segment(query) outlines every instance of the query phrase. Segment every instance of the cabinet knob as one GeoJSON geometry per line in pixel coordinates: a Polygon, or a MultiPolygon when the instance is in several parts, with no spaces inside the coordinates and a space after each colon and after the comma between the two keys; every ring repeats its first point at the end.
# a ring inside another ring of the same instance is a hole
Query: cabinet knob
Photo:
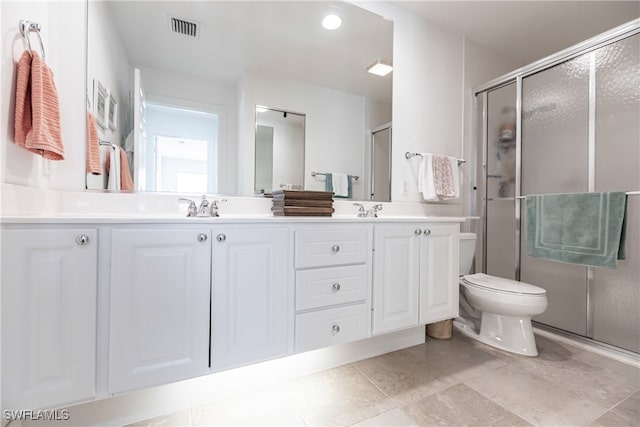
{"type": "Polygon", "coordinates": [[[333,291],[337,292],[338,291],[341,289],[341,285],[338,283],[334,283],[332,286],[333,291]]]}
{"type": "Polygon", "coordinates": [[[338,245],[333,245],[331,248],[331,252],[334,254],[339,252],[340,250],[340,246],[338,245]]]}
{"type": "Polygon", "coordinates": [[[340,332],[340,326],[335,324],[332,326],[332,330],[333,334],[336,334],[340,332]]]}
{"type": "Polygon", "coordinates": [[[414,232],[414,234],[418,236],[422,234],[422,230],[418,229],[417,228],[414,232]]]}
{"type": "Polygon", "coordinates": [[[205,242],[208,238],[207,234],[203,233],[200,233],[197,238],[199,242],[205,242]]]}
{"type": "Polygon", "coordinates": [[[84,234],[81,234],[76,237],[76,243],[79,245],[87,245],[89,242],[89,238],[88,236],[84,234]]]}
{"type": "Polygon", "coordinates": [[[218,242],[224,242],[226,239],[226,235],[221,233],[222,234],[218,234],[216,238],[218,242]]]}
{"type": "Polygon", "coordinates": [[[429,229],[425,229],[424,231],[424,235],[428,236],[429,235],[431,234],[431,230],[429,229]]]}

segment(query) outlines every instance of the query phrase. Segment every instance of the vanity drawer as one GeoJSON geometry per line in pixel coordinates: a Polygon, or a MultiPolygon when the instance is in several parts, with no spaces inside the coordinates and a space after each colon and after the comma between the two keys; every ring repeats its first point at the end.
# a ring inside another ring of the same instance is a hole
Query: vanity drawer
{"type": "Polygon", "coordinates": [[[357,229],[334,229],[311,231],[296,231],[295,236],[295,268],[301,268],[316,267],[349,264],[365,263],[367,259],[368,239],[368,230],[365,228],[357,229]]]}
{"type": "Polygon", "coordinates": [[[296,271],[296,310],[302,310],[340,304],[367,300],[368,295],[367,280],[367,270],[366,265],[357,265],[353,266],[335,267],[296,271]]]}
{"type": "Polygon", "coordinates": [[[348,342],[366,338],[368,329],[367,318],[370,314],[365,303],[355,305],[311,312],[296,315],[295,328],[295,351],[299,352],[348,342]]]}

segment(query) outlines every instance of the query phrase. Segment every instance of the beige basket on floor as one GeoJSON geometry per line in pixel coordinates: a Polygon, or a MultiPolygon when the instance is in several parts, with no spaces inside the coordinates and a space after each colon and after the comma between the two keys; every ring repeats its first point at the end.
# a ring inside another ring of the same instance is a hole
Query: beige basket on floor
{"type": "Polygon", "coordinates": [[[452,338],[452,318],[447,320],[441,321],[429,324],[426,327],[426,334],[431,338],[442,340],[448,340],[452,338]]]}

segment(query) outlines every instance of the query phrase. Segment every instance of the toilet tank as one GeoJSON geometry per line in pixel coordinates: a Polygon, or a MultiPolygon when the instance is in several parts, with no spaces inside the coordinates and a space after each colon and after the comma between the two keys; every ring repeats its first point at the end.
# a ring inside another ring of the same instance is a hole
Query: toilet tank
{"type": "Polygon", "coordinates": [[[475,251],[476,241],[476,233],[460,233],[459,250],[460,254],[459,263],[459,274],[463,275],[471,273],[471,268],[474,255],[475,251]]]}

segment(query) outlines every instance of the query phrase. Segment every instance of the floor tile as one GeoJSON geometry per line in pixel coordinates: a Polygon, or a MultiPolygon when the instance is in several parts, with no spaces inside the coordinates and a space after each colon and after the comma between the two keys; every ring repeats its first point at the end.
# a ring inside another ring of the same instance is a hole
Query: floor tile
{"type": "Polygon", "coordinates": [[[193,426],[304,426],[305,424],[296,407],[290,404],[291,398],[287,387],[276,386],[263,390],[257,391],[199,406],[193,407],[191,413],[193,426]]]}
{"type": "Polygon", "coordinates": [[[633,393],[634,394],[590,424],[590,427],[617,427],[640,426],[640,392],[633,393]]]}
{"type": "Polygon", "coordinates": [[[128,425],[127,427],[187,427],[191,426],[191,420],[190,409],[178,411],[164,416],[157,417],[137,423],[128,425]]]}
{"type": "Polygon", "coordinates": [[[421,401],[411,404],[403,409],[417,420],[420,426],[452,426],[461,427],[466,426],[475,427],[488,426],[497,427],[502,426],[506,427],[527,426],[532,425],[463,384],[459,384],[429,397],[421,401]]]}
{"type": "Polygon", "coordinates": [[[291,402],[297,406],[302,417],[307,425],[336,426],[350,425],[378,415],[397,407],[397,405],[370,382],[356,369],[350,365],[346,365],[291,381],[286,385],[292,398],[291,402]]]}
{"type": "Polygon", "coordinates": [[[420,427],[417,421],[416,421],[408,415],[400,408],[391,410],[380,415],[363,421],[354,425],[354,427],[420,427]]]}
{"type": "Polygon", "coordinates": [[[395,400],[400,406],[404,406],[415,401],[423,399],[428,396],[449,387],[451,384],[447,382],[444,372],[428,361],[417,351],[413,348],[397,351],[354,363],[358,370],[362,373],[388,396],[395,400]]]}
{"type": "Polygon", "coordinates": [[[486,375],[474,378],[465,382],[466,385],[532,424],[544,426],[573,426],[584,425],[591,421],[611,407],[600,399],[589,398],[600,392],[592,389],[593,385],[590,381],[583,382],[582,388],[576,389],[574,380],[570,378],[572,374],[568,369],[563,378],[574,384],[566,385],[561,384],[559,376],[555,381],[548,378],[546,369],[543,365],[539,365],[539,369],[528,369],[519,361],[498,369],[486,375]]]}

